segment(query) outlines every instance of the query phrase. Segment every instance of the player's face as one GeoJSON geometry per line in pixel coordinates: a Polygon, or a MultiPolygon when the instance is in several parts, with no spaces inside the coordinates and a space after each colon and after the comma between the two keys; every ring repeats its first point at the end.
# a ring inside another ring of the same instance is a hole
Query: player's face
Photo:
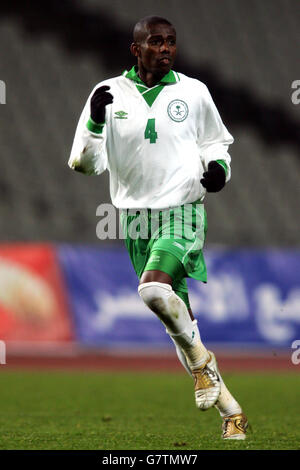
{"type": "Polygon", "coordinates": [[[172,68],[176,54],[176,33],[173,27],[165,24],[159,24],[155,25],[149,25],[147,32],[148,33],[144,41],[140,43],[139,54],[139,59],[142,65],[147,72],[151,72],[154,74],[166,74],[172,68]]]}

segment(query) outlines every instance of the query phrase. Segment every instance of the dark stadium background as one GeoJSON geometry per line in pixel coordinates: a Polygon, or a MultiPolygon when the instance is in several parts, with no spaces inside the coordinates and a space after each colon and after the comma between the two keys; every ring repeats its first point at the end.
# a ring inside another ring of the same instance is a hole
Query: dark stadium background
{"type": "Polygon", "coordinates": [[[0,106],[1,152],[0,192],[1,196],[0,213],[1,224],[0,239],[2,243],[37,242],[84,244],[102,249],[122,247],[123,241],[99,241],[96,236],[96,209],[99,204],[110,202],[107,172],[99,177],[87,177],[70,170],[67,164],[78,118],[88,95],[97,82],[119,74],[135,63],[129,52],[133,26],[138,19],[149,14],[165,16],[176,25],[179,51],[175,69],[206,82],[224,121],[236,140],[230,151],[232,158],[232,180],[221,194],[209,194],[206,199],[209,229],[205,247],[299,250],[300,153],[300,106],[292,103],[292,82],[300,78],[299,57],[300,12],[298,0],[244,0],[152,1],[64,0],[47,2],[11,0],[1,6],[0,25],[1,62],[0,77],[6,84],[6,104],[0,106]]]}
{"type": "Polygon", "coordinates": [[[134,63],[129,51],[133,26],[138,18],[154,13],[169,18],[177,27],[179,54],[175,69],[203,81],[208,85],[225,123],[236,139],[231,149],[233,174],[232,181],[221,195],[207,196],[207,210],[209,218],[209,242],[229,246],[259,246],[300,247],[299,220],[300,121],[299,108],[291,102],[291,83],[299,77],[299,32],[300,10],[297,0],[234,0],[166,1],[162,2],[88,0],[82,2],[74,0],[50,1],[45,4],[37,1],[24,2],[13,0],[2,5],[0,18],[1,76],[7,87],[7,104],[0,107],[2,170],[0,176],[1,206],[1,240],[62,241],[99,244],[95,234],[95,209],[98,204],[109,201],[108,175],[88,178],[70,171],[66,165],[79,115],[91,88],[102,79],[117,75],[134,63]]]}

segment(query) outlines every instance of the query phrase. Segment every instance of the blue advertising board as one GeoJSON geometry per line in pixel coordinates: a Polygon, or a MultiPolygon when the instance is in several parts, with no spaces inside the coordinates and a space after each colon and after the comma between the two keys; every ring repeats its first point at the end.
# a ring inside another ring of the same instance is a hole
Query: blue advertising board
{"type": "MultiPolygon", "coordinates": [[[[197,319],[203,342],[230,346],[235,345],[270,347],[276,346],[289,347],[295,339],[300,339],[300,252],[280,250],[212,250],[206,249],[205,253],[208,275],[207,284],[188,278],[190,302],[194,315],[197,319]]],[[[144,305],[137,292],[138,281],[126,250],[118,247],[107,249],[83,246],[61,245],[58,249],[58,255],[67,287],[77,341],[83,345],[104,347],[111,346],[154,347],[171,346],[171,342],[163,326],[154,314],[144,305]]]]}

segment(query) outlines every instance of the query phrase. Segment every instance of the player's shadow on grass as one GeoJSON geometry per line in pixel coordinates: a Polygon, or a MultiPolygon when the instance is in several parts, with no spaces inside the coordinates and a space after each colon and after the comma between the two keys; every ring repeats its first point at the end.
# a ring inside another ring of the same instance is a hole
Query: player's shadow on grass
{"type": "MultiPolygon", "coordinates": [[[[129,51],[129,46],[132,40],[132,31],[127,29],[118,23],[116,17],[108,15],[100,8],[93,12],[85,9],[84,2],[79,3],[73,0],[53,0],[45,4],[37,0],[26,2],[19,0],[11,0],[1,6],[1,13],[0,22],[8,17],[18,22],[27,33],[30,38],[37,41],[41,37],[47,37],[54,40],[58,39],[63,47],[73,54],[88,54],[94,57],[96,64],[99,59],[111,69],[120,70],[120,68],[131,66],[134,62],[129,51]]],[[[253,129],[266,144],[276,147],[280,144],[287,144],[300,150],[300,125],[294,117],[290,116],[280,103],[270,104],[245,86],[232,85],[223,81],[221,73],[213,67],[191,64],[181,56],[176,63],[176,69],[192,77],[199,79],[207,84],[221,113],[222,117],[229,127],[233,126],[253,129]]]]}

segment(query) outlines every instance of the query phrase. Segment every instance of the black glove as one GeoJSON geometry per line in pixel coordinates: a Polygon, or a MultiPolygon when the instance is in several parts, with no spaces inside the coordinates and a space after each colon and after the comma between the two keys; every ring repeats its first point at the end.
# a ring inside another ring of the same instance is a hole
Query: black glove
{"type": "Polygon", "coordinates": [[[224,168],[219,163],[215,161],[211,161],[208,165],[208,171],[203,173],[203,177],[200,181],[205,188],[206,188],[207,192],[217,192],[221,190],[225,186],[226,174],[224,168]]]}
{"type": "Polygon", "coordinates": [[[92,120],[97,124],[101,124],[105,122],[105,106],[113,102],[113,98],[112,94],[107,91],[111,88],[108,86],[102,86],[97,88],[92,97],[90,102],[91,116],[92,120]]]}

